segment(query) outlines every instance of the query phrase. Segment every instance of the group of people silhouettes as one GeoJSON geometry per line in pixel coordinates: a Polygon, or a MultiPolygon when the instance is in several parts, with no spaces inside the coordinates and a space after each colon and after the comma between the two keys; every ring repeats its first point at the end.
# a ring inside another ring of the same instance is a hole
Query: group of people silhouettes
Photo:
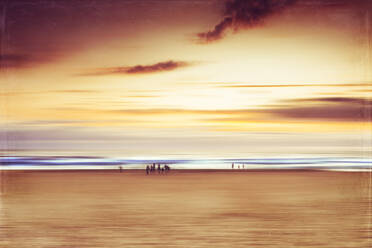
{"type": "MultiPolygon", "coordinates": [[[[233,162],[232,164],[232,168],[233,170],[235,165],[233,162]]],[[[244,163],[243,165],[242,163],[242,169],[246,168],[245,167],[244,163]]],[[[237,168],[240,169],[241,168],[240,165],[237,165],[237,168]]]]}
{"type": "Polygon", "coordinates": [[[155,163],[151,164],[153,165],[147,165],[146,168],[146,174],[148,174],[156,172],[157,169],[159,175],[161,173],[166,173],[170,171],[170,167],[167,165],[166,164],[162,167],[161,168],[161,164],[157,164],[157,167],[155,163]]]}

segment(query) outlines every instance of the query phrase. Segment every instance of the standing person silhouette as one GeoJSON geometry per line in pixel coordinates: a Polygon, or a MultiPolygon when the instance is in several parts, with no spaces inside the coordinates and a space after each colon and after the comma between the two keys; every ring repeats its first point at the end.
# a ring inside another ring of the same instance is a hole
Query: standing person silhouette
{"type": "Polygon", "coordinates": [[[148,175],[150,171],[150,166],[148,164],[146,167],[146,174],[148,175]]]}
{"type": "Polygon", "coordinates": [[[234,163],[232,163],[232,169],[234,169],[234,163]]]}
{"type": "Polygon", "coordinates": [[[119,171],[121,174],[122,170],[122,166],[119,166],[119,171]]]}

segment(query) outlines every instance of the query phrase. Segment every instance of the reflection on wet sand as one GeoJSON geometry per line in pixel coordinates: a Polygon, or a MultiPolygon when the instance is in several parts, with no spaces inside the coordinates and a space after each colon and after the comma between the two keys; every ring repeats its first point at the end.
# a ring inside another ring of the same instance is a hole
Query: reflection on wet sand
{"type": "Polygon", "coordinates": [[[37,247],[336,247],[368,247],[368,203],[368,175],[361,173],[294,171],[279,172],[193,171],[175,170],[168,174],[158,174],[148,177],[145,172],[133,170],[121,173],[111,171],[57,172],[2,172],[2,190],[0,205],[0,246],[8,248],[37,247]]]}

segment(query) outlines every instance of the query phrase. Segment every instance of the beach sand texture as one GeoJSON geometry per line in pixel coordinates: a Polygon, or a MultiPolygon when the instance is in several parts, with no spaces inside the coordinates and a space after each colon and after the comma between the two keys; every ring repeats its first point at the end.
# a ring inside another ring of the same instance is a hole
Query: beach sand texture
{"type": "Polygon", "coordinates": [[[153,174],[147,176],[144,171],[132,170],[121,173],[117,171],[35,172],[2,172],[0,207],[0,247],[11,248],[51,247],[55,248],[80,247],[238,247],[370,247],[372,237],[368,230],[368,209],[369,205],[368,192],[369,174],[364,173],[293,171],[230,172],[226,171],[172,171],[166,175],[153,174]]]}

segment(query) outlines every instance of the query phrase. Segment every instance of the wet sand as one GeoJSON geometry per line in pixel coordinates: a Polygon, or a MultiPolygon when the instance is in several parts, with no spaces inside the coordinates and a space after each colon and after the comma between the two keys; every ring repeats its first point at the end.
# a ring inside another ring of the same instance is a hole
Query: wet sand
{"type": "Polygon", "coordinates": [[[369,174],[359,173],[308,171],[233,171],[212,171],[184,170],[172,171],[166,175],[153,174],[147,176],[144,171],[133,170],[120,173],[116,171],[34,172],[1,172],[0,219],[0,247],[9,248],[80,247],[229,247],[371,247],[372,237],[368,229],[368,190],[369,174]]]}

